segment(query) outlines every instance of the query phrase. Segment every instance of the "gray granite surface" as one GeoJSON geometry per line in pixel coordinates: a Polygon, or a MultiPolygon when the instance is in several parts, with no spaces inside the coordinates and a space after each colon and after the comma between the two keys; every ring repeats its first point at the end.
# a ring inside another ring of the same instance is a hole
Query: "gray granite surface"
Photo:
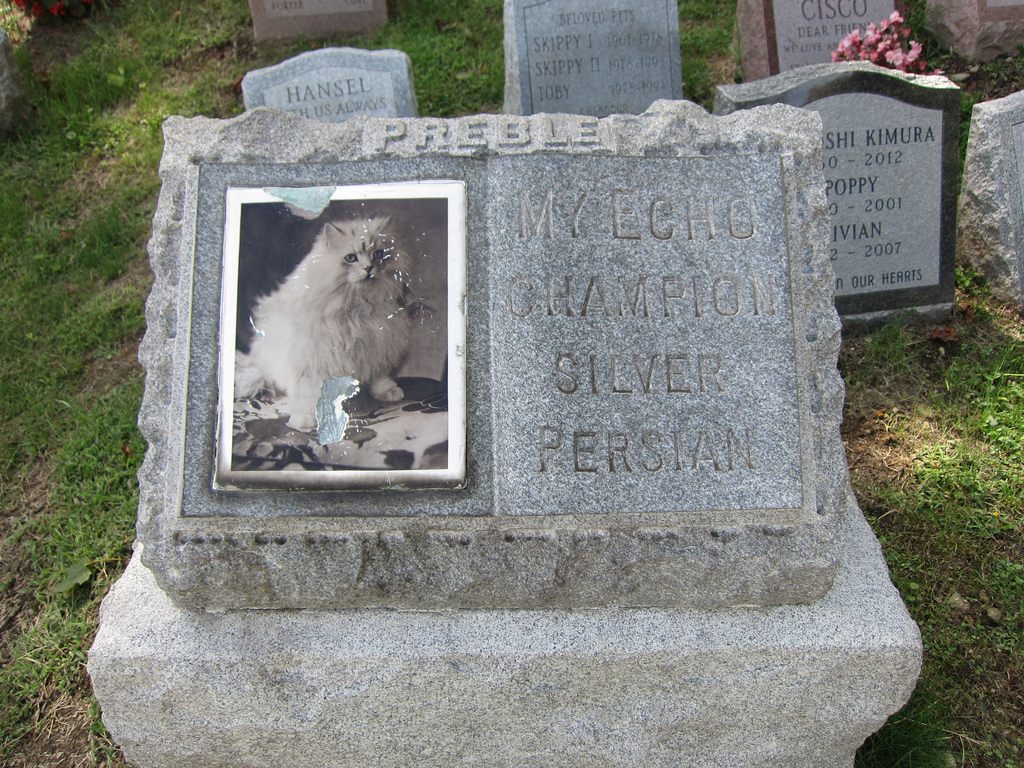
{"type": "Polygon", "coordinates": [[[807,65],[831,62],[831,54],[838,46],[840,40],[856,29],[864,30],[869,23],[877,23],[889,17],[897,4],[892,0],[859,0],[855,2],[795,2],[791,0],[739,0],[737,8],[737,37],[744,80],[751,81],[807,65]]]}
{"type": "Polygon", "coordinates": [[[679,12],[677,0],[633,0],[617,3],[588,0],[505,0],[504,13],[505,47],[505,112],[513,114],[572,113],[601,116],[617,113],[640,113],[657,99],[682,99],[683,91],[680,55],[679,12]]]}
{"type": "Polygon", "coordinates": [[[417,115],[410,58],[404,52],[395,50],[372,51],[350,48],[326,48],[300,54],[277,65],[248,72],[242,80],[243,99],[246,109],[264,106],[290,112],[323,122],[341,122],[357,115],[371,115],[381,117],[412,117],[417,115]]]}
{"type": "Polygon", "coordinates": [[[995,295],[1024,308],[1024,157],[1024,91],[1000,99],[976,104],[973,110],[959,203],[958,224],[958,248],[960,256],[971,263],[986,276],[990,288],[995,295]]]}
{"type": "Polygon", "coordinates": [[[230,121],[173,118],[166,124],[161,193],[150,249],[155,278],[141,354],[148,378],[140,423],[150,446],[140,477],[140,533],[144,560],[170,595],[184,605],[209,608],[711,606],[809,603],[828,591],[840,558],[833,542],[849,481],[839,433],[843,392],[836,368],[840,329],[831,298],[832,275],[825,249],[827,220],[820,170],[820,123],[816,114],[779,105],[717,119],[686,102],[658,102],[643,116],[478,116],[450,120],[358,118],[335,126],[261,108],[230,121]],[[211,490],[217,392],[217,331],[225,190],[233,185],[286,187],[411,179],[464,180],[467,191],[467,481],[464,490],[231,492],[211,490]]]}
{"type": "Polygon", "coordinates": [[[879,548],[851,497],[839,535],[845,558],[832,591],[817,604],[766,609],[674,610],[415,611],[233,611],[217,614],[185,610],[172,603],[137,557],[101,606],[101,629],[89,654],[88,668],[107,728],[137,768],[351,768],[592,766],[624,768],[852,768],[855,748],[910,696],[921,663],[920,636],[889,581],[879,548]]]}
{"type": "Polygon", "coordinates": [[[973,61],[988,61],[1004,54],[1019,54],[1019,48],[1024,42],[1024,0],[930,0],[927,4],[927,27],[942,45],[952,48],[958,55],[973,61]]]}
{"type": "Polygon", "coordinates": [[[316,38],[342,32],[357,32],[372,29],[387,21],[387,0],[248,0],[253,20],[254,33],[257,40],[301,37],[316,38]]]}
{"type": "Polygon", "coordinates": [[[958,145],[959,89],[945,77],[911,75],[865,63],[810,65],[760,81],[717,87],[715,112],[723,114],[748,107],[779,102],[818,111],[823,121],[823,166],[831,218],[830,256],[836,276],[835,290],[838,308],[844,319],[875,319],[911,312],[948,315],[953,295],[953,257],[955,249],[955,183],[958,145]]]}
{"type": "Polygon", "coordinates": [[[4,133],[12,128],[21,115],[24,104],[24,96],[20,77],[14,57],[12,43],[4,30],[0,28],[0,133],[4,133]]]}

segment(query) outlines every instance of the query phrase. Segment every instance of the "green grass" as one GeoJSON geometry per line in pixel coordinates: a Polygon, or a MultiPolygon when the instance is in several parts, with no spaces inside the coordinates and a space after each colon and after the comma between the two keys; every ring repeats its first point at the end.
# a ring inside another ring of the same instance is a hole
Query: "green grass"
{"type": "MultiPolygon", "coordinates": [[[[142,377],[134,360],[148,284],[145,248],[156,199],[163,119],[172,114],[230,117],[242,111],[236,85],[246,71],[277,62],[310,47],[301,41],[254,45],[245,0],[122,0],[105,18],[33,30],[17,54],[29,82],[33,116],[0,146],[0,414],[4,424],[0,451],[0,764],[51,766],[55,751],[66,751],[68,764],[119,765],[117,753],[102,730],[84,672],[84,654],[95,630],[97,605],[129,556],[137,504],[134,477],[144,449],[135,426],[142,377]]],[[[922,630],[926,653],[922,677],[912,702],[860,751],[859,768],[975,766],[1001,768],[1024,765],[1024,666],[1022,510],[1024,506],[1024,348],[1020,322],[989,300],[978,276],[961,271],[958,318],[947,340],[929,339],[930,329],[881,328],[848,337],[842,362],[849,389],[846,425],[855,489],[885,549],[894,579],[922,630]]],[[[503,78],[501,0],[396,0],[389,24],[367,36],[341,36],[313,44],[400,48],[412,58],[420,114],[446,116],[501,109],[503,78]]],[[[714,84],[734,79],[731,40],[736,6],[732,0],[682,0],[680,7],[682,59],[687,96],[710,107],[714,84]]],[[[1018,89],[1024,84],[1023,60],[1005,58],[970,70],[923,35],[929,60],[952,73],[967,71],[963,131],[972,102],[1018,89]]],[[[924,3],[913,0],[909,16],[920,34],[924,3]]],[[[9,16],[0,12],[0,22],[14,30],[9,16]]]]}

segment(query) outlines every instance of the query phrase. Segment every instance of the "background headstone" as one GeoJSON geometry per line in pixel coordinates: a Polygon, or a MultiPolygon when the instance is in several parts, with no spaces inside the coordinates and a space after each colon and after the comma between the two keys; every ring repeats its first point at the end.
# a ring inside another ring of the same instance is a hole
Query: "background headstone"
{"type": "Polygon", "coordinates": [[[255,38],[259,40],[300,37],[317,38],[340,32],[354,32],[372,29],[388,21],[386,0],[248,0],[253,20],[255,38]]]}
{"type": "Polygon", "coordinates": [[[393,50],[370,51],[351,48],[329,48],[300,54],[277,65],[247,73],[242,82],[243,97],[246,109],[264,106],[291,112],[323,122],[341,122],[357,115],[370,115],[382,117],[411,117],[417,114],[410,59],[404,52],[393,50]]]}
{"type": "Polygon", "coordinates": [[[830,254],[836,277],[836,303],[841,315],[852,320],[871,320],[909,310],[928,317],[942,317],[951,310],[954,284],[953,264],[956,232],[955,178],[957,173],[959,89],[945,77],[911,75],[865,63],[842,63],[809,66],[753,83],[718,86],[714,112],[721,114],[766,103],[786,103],[820,112],[824,130],[823,165],[832,220],[830,254]]]}
{"type": "Polygon", "coordinates": [[[836,368],[841,328],[831,299],[818,115],[780,105],[716,119],[693,104],[661,101],[640,117],[481,115],[448,120],[358,118],[339,125],[311,124],[294,115],[261,109],[229,121],[172,119],[166,122],[163,185],[150,247],[155,279],[141,355],[148,377],[140,423],[150,445],[140,477],[139,558],[105,601],[89,668],[106,725],[134,764],[210,768],[345,765],[419,766],[571,764],[769,768],[851,767],[855,749],[910,694],[920,665],[920,637],[887,577],[881,554],[852,497],[839,430],[843,388],[836,368]],[[375,492],[214,492],[210,472],[216,417],[216,340],[226,189],[262,182],[275,188],[428,179],[466,183],[468,475],[464,490],[375,492]]]}
{"type": "Polygon", "coordinates": [[[24,105],[24,97],[20,77],[14,57],[11,43],[5,31],[0,27],[0,134],[9,131],[19,117],[24,105]]]}
{"type": "Polygon", "coordinates": [[[1017,54],[1024,43],[1024,0],[929,0],[927,4],[927,24],[938,40],[964,58],[977,61],[987,61],[1003,54],[1017,54]]]}
{"type": "Polygon", "coordinates": [[[1024,308],[1024,157],[1024,92],[1018,92],[1004,98],[974,105],[958,211],[958,252],[987,276],[993,294],[1024,308]]]}
{"type": "Polygon", "coordinates": [[[899,7],[896,0],[829,0],[739,0],[737,10],[737,31],[743,77],[747,82],[808,65],[831,62],[831,54],[837,47],[840,40],[855,29],[865,29],[869,23],[879,23],[899,7]]]}
{"type": "Polygon", "coordinates": [[[615,113],[640,113],[657,99],[681,99],[683,95],[679,32],[678,3],[674,0],[632,0],[622,3],[594,2],[590,0],[505,0],[505,88],[504,111],[511,114],[566,113],[602,116],[615,113]]]}

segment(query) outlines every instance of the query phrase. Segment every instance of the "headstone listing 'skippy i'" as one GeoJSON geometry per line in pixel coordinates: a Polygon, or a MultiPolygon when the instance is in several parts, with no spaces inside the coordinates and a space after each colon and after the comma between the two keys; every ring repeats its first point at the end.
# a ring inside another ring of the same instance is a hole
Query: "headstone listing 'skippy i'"
{"type": "Polygon", "coordinates": [[[624,3],[595,2],[588,0],[504,0],[505,49],[505,86],[504,111],[511,114],[568,113],[603,116],[615,113],[640,113],[657,99],[683,99],[678,3],[674,0],[630,0],[624,3]]]}

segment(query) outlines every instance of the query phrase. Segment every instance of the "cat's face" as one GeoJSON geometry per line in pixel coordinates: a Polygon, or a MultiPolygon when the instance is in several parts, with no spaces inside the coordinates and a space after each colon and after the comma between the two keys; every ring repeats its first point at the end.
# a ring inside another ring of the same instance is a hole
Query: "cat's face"
{"type": "Polygon", "coordinates": [[[318,245],[318,261],[329,265],[337,283],[357,287],[362,291],[392,295],[408,282],[406,257],[399,248],[394,236],[381,231],[389,222],[389,216],[381,219],[333,222],[324,225],[318,245]]]}

